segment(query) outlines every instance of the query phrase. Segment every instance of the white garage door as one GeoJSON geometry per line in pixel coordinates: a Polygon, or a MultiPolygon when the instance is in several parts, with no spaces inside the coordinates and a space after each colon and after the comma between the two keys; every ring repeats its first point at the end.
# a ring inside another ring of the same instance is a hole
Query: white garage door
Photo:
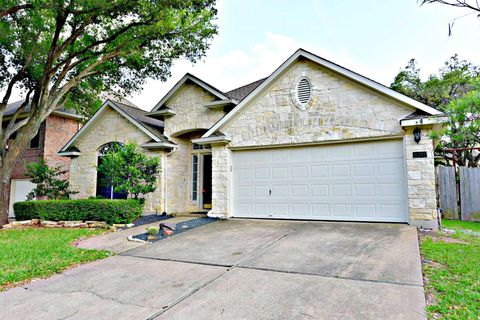
{"type": "Polygon", "coordinates": [[[31,192],[35,187],[35,184],[25,179],[12,179],[11,181],[10,200],[10,205],[9,214],[12,218],[14,216],[13,205],[16,202],[24,201],[27,200],[27,194],[31,192]]]}
{"type": "Polygon", "coordinates": [[[233,216],[238,217],[271,218],[326,220],[407,222],[407,211],[406,184],[403,143],[400,139],[383,141],[330,145],[239,151],[233,151],[233,216]]]}

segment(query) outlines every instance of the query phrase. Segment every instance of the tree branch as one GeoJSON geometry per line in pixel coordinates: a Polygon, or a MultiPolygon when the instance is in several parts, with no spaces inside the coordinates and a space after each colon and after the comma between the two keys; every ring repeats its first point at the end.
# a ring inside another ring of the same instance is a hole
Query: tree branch
{"type": "Polygon", "coordinates": [[[0,18],[14,14],[19,11],[33,8],[33,5],[31,4],[24,4],[20,5],[14,6],[13,7],[0,11],[0,18]]]}

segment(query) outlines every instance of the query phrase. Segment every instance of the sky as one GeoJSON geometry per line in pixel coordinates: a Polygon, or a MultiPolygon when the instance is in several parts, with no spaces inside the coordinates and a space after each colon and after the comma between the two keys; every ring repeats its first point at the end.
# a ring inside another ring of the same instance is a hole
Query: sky
{"type": "MultiPolygon", "coordinates": [[[[231,0],[217,0],[218,17],[216,21],[219,33],[213,39],[205,57],[194,65],[181,59],[175,63],[171,71],[172,75],[167,82],[148,79],[140,92],[127,98],[142,109],[151,110],[156,104],[188,71],[222,91],[227,91],[268,76],[300,47],[386,85],[390,85],[395,75],[413,58],[417,59],[423,77],[436,72],[448,58],[458,52],[459,57],[480,66],[480,19],[471,11],[439,4],[420,5],[416,0],[231,0]],[[448,37],[448,24],[455,20],[452,36],[448,37]]],[[[21,98],[16,91],[13,101],[21,98]]]]}
{"type": "Polygon", "coordinates": [[[217,3],[219,33],[213,40],[205,58],[194,65],[186,61],[179,61],[173,66],[171,78],[166,82],[148,80],[141,93],[127,98],[143,109],[150,110],[186,72],[191,73],[221,90],[226,91],[267,76],[300,47],[386,85],[390,84],[397,73],[412,58],[417,59],[423,77],[436,72],[450,56],[456,53],[475,64],[480,65],[480,19],[474,14],[459,18],[471,11],[438,4],[421,5],[415,0],[243,0],[222,0],[217,3]],[[454,20],[453,35],[448,37],[448,23],[454,20]]]}

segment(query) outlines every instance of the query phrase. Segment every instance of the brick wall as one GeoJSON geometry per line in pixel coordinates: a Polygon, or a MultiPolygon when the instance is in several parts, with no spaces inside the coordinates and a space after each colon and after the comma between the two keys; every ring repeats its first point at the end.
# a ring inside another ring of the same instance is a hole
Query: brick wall
{"type": "MultiPolygon", "coordinates": [[[[58,152],[73,136],[78,131],[79,125],[77,121],[56,116],[49,116],[46,121],[44,140],[44,152],[43,156],[48,165],[52,167],[60,166],[66,170],[69,170],[70,162],[70,158],[58,156],[58,152]]],[[[63,178],[68,178],[68,171],[63,178]]]]}
{"type": "Polygon", "coordinates": [[[26,172],[25,165],[31,162],[35,162],[41,159],[44,155],[45,132],[46,127],[45,122],[39,127],[39,147],[34,149],[27,147],[21,154],[17,159],[12,174],[12,179],[25,179],[27,178],[25,174],[26,172]]]}

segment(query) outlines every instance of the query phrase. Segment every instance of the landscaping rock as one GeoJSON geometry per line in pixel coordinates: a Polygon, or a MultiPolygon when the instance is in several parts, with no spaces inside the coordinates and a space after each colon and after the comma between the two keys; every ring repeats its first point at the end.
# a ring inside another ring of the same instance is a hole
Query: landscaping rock
{"type": "Polygon", "coordinates": [[[59,225],[58,223],[54,221],[42,220],[41,222],[41,226],[44,227],[58,227],[59,225]]]}
{"type": "Polygon", "coordinates": [[[21,226],[32,225],[32,220],[26,220],[22,221],[14,221],[10,223],[14,226],[21,226]]]}

